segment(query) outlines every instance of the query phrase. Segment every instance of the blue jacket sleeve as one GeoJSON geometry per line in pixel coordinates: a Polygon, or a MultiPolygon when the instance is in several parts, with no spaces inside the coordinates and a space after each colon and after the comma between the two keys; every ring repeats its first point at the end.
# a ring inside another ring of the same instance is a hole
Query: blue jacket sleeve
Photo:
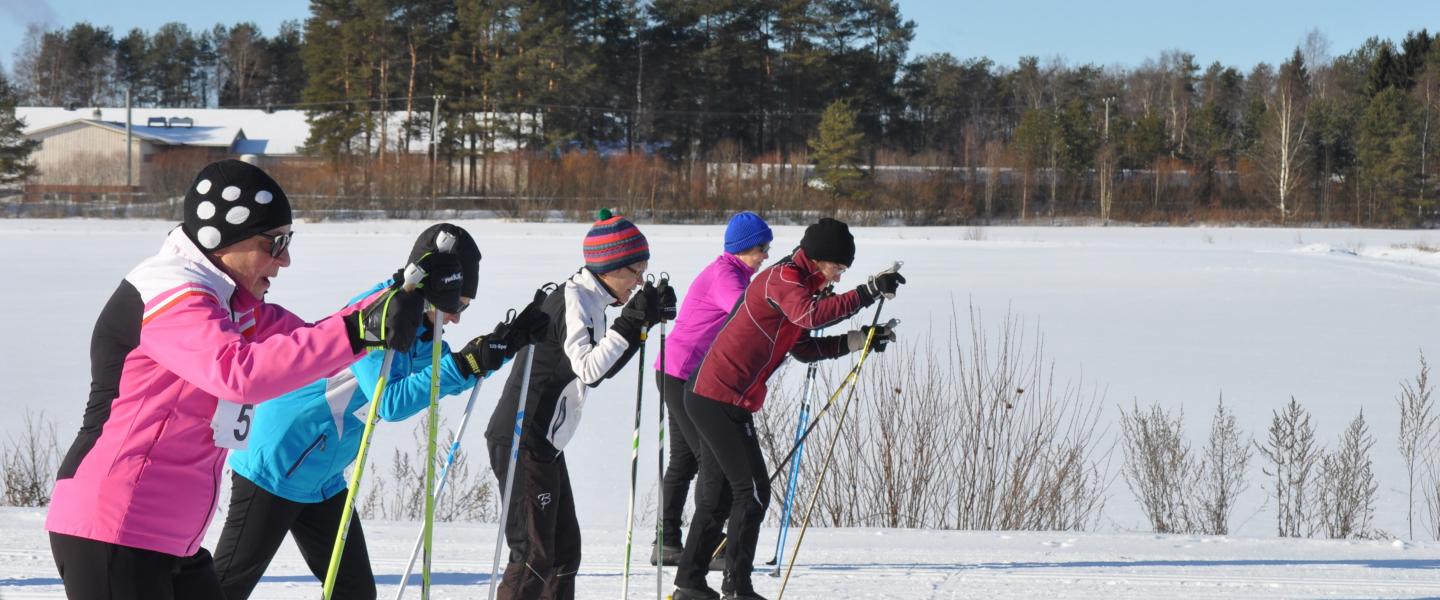
{"type": "MultiPolygon", "coordinates": [[[[403,420],[427,408],[429,404],[431,377],[430,344],[421,342],[417,344],[408,357],[396,356],[378,413],[381,419],[393,422],[403,420]]],[[[442,397],[461,393],[476,384],[479,380],[462,372],[455,363],[448,345],[442,342],[440,387],[442,397]]],[[[375,350],[351,366],[361,390],[370,402],[383,360],[384,351],[375,350]]]]}

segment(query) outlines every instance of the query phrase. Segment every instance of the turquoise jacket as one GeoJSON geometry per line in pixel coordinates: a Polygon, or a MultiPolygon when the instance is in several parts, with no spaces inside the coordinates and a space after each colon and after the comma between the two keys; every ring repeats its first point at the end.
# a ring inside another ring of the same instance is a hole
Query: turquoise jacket
{"type": "MultiPolygon", "coordinates": [[[[384,352],[377,349],[336,374],[255,406],[254,427],[246,450],[232,452],[228,463],[234,471],[270,493],[295,502],[318,503],[346,490],[345,470],[355,460],[364,428],[363,416],[356,415],[369,404],[382,365],[384,352]]],[[[397,352],[392,362],[389,379],[378,414],[385,421],[401,421],[429,407],[433,345],[428,326],[422,325],[418,338],[409,352],[397,352]]],[[[479,382],[456,365],[447,344],[442,343],[440,388],[442,396],[460,394],[479,382]]],[[[388,280],[353,298],[351,304],[368,297],[388,285],[388,280]]]]}

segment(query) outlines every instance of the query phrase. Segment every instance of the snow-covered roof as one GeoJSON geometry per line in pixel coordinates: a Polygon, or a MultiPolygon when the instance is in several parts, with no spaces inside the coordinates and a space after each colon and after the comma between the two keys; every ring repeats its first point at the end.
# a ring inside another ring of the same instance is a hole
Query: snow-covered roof
{"type": "MultiPolygon", "coordinates": [[[[177,127],[173,128],[144,126],[135,125],[131,128],[132,134],[139,138],[160,144],[230,148],[236,144],[237,140],[244,141],[244,131],[233,127],[177,127]]],[[[74,119],[43,127],[35,128],[27,127],[26,134],[33,136],[52,130],[78,123],[83,123],[104,128],[121,133],[125,131],[124,122],[101,121],[92,119],[74,119]]]]}
{"type": "MultiPolygon", "coordinates": [[[[242,154],[295,155],[308,136],[309,126],[302,110],[277,110],[272,113],[256,109],[136,108],[132,110],[132,129],[135,133],[163,143],[204,146],[231,146],[239,136],[244,136],[234,151],[242,154]],[[193,127],[146,127],[151,118],[187,118],[192,120],[193,127]]],[[[25,121],[27,134],[78,120],[92,120],[124,130],[125,108],[83,108],[71,110],[61,107],[17,107],[16,115],[25,121]],[[98,120],[93,113],[97,110],[101,113],[98,120]]]]}

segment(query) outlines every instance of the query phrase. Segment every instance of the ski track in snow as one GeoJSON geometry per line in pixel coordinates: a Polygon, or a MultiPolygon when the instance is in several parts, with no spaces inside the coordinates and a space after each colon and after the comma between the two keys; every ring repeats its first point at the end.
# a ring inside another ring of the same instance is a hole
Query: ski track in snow
{"type": "MultiPolygon", "coordinates": [[[[1397,598],[1440,597],[1440,544],[1429,542],[1290,540],[1168,535],[1020,532],[978,532],[820,528],[811,530],[785,592],[789,598],[1164,598],[1171,600],[1210,598],[1397,598]]],[[[0,535],[8,541],[0,554],[0,599],[63,598],[41,529],[42,509],[0,509],[0,535]]],[[[476,598],[487,592],[494,524],[441,524],[437,526],[434,598],[476,598]]],[[[585,600],[615,598],[621,584],[624,532],[618,529],[585,530],[587,555],[577,579],[577,597],[585,600]]],[[[393,597],[417,524],[377,521],[364,523],[381,598],[393,597]]],[[[320,585],[309,573],[293,545],[287,541],[253,596],[258,599],[313,599],[320,585]]],[[[654,598],[655,569],[639,560],[632,564],[631,598],[654,598]]],[[[758,564],[754,579],[758,592],[774,599],[782,580],[767,575],[774,568],[758,564]]],[[[758,553],[763,559],[774,549],[774,529],[763,530],[758,553]]],[[[668,594],[674,569],[666,569],[665,590],[668,594]]],[[[418,597],[414,578],[407,597],[418,597]]],[[[206,546],[211,547],[219,532],[211,531],[206,546]]]]}

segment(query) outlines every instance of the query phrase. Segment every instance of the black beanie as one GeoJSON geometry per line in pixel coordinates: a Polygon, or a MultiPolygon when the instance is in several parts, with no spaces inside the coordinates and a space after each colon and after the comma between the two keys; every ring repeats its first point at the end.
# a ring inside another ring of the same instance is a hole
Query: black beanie
{"type": "Polygon", "coordinates": [[[183,208],[184,212],[182,228],[190,239],[205,252],[212,252],[270,230],[292,223],[291,208],[285,193],[271,177],[258,167],[238,160],[228,159],[209,164],[201,170],[185,195],[183,208]]]}
{"type": "Polygon", "coordinates": [[[801,247],[810,260],[820,260],[842,264],[848,268],[853,264],[856,248],[853,236],[845,223],[831,218],[822,218],[818,222],[807,227],[802,238],[801,247]]]}
{"type": "Polygon", "coordinates": [[[478,287],[478,272],[481,253],[472,237],[461,227],[448,223],[439,223],[428,228],[418,236],[410,254],[407,264],[414,263],[425,255],[436,251],[438,234],[443,231],[456,237],[452,250],[460,260],[463,279],[460,296],[475,299],[478,287]]]}

